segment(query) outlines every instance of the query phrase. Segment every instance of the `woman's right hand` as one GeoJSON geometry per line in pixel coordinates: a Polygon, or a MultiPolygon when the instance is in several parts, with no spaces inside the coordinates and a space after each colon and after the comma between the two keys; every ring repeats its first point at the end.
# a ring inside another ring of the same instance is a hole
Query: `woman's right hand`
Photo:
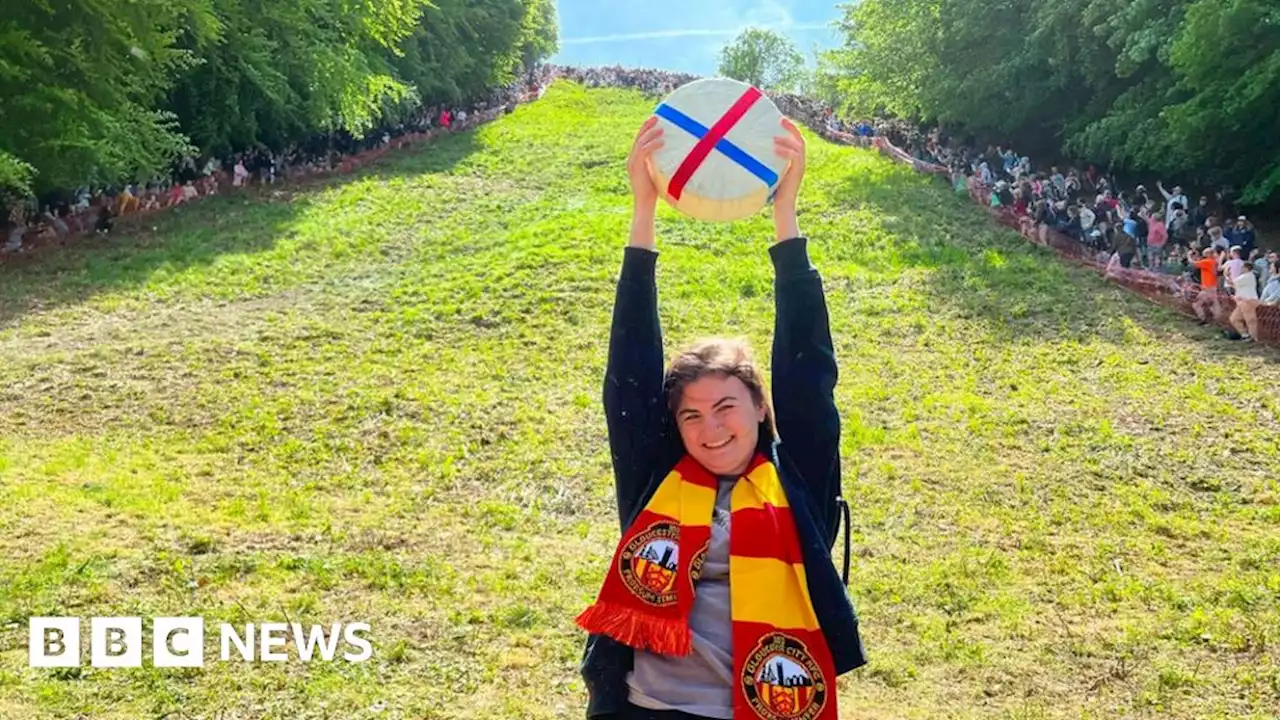
{"type": "Polygon", "coordinates": [[[658,190],[650,172],[649,163],[652,154],[664,145],[662,138],[664,132],[662,128],[657,126],[658,116],[651,116],[641,127],[634,141],[626,165],[636,209],[651,208],[656,205],[658,190]]]}

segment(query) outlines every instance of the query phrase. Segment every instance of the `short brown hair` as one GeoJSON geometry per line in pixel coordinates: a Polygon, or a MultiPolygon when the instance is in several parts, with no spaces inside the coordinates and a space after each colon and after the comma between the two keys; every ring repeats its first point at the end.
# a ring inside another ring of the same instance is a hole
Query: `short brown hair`
{"type": "Polygon", "coordinates": [[[777,436],[772,407],[763,382],[763,375],[756,366],[749,343],[740,339],[706,338],[697,341],[675,355],[667,369],[663,385],[668,411],[674,415],[681,403],[684,389],[687,385],[709,375],[724,377],[736,377],[746,385],[755,404],[765,408],[765,419],[761,422],[757,447],[766,450],[777,436]]]}

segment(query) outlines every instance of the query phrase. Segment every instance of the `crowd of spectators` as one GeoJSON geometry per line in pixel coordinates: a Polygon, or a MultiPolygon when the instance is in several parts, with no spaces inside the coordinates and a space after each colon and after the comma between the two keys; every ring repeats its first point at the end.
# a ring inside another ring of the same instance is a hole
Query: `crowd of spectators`
{"type": "MultiPolygon", "coordinates": [[[[606,67],[586,68],[546,65],[533,75],[493,93],[488,98],[465,107],[423,107],[406,120],[378,128],[359,139],[343,131],[319,135],[285,148],[256,147],[220,157],[212,155],[183,157],[166,176],[121,186],[83,187],[19,199],[11,204],[0,241],[0,253],[19,251],[38,239],[64,240],[83,233],[109,233],[119,217],[153,212],[241,188],[272,185],[350,169],[369,156],[391,147],[400,147],[485,122],[540,94],[549,82],[559,76],[590,87],[618,87],[634,89],[659,98],[698,78],[694,75],[642,68],[606,67]]],[[[894,125],[887,121],[844,123],[819,101],[798,95],[773,93],[771,97],[784,114],[838,139],[864,142],[894,125]]]]}
{"type": "Polygon", "coordinates": [[[947,168],[958,192],[966,192],[1002,214],[1013,218],[1027,237],[1043,240],[1049,232],[1074,242],[1079,255],[1089,256],[1112,277],[1164,289],[1193,301],[1190,306],[1202,324],[1224,320],[1225,298],[1230,297],[1232,309],[1225,323],[1236,331],[1231,337],[1247,341],[1258,337],[1258,305],[1280,305],[1280,257],[1260,246],[1257,230],[1245,215],[1235,214],[1221,195],[1201,195],[1193,205],[1181,186],[1156,183],[1154,193],[1141,183],[1128,190],[1091,165],[1084,170],[1051,166],[1047,171],[1037,171],[1030,158],[1003,147],[972,148],[948,146],[936,131],[906,140],[914,159],[947,168]]]}
{"type": "MultiPolygon", "coordinates": [[[[1224,296],[1231,296],[1234,309],[1227,321],[1244,340],[1257,337],[1256,306],[1280,304],[1280,257],[1259,247],[1257,231],[1246,216],[1230,214],[1222,195],[1202,196],[1192,205],[1182,187],[1156,183],[1157,194],[1138,184],[1129,191],[1093,166],[1037,169],[1029,157],[1003,147],[980,148],[952,142],[937,129],[926,131],[897,119],[842,119],[817,98],[770,92],[770,97],[783,113],[836,141],[877,146],[924,170],[948,175],[956,188],[1014,220],[1028,237],[1043,241],[1047,232],[1069,239],[1114,277],[1131,277],[1136,273],[1155,278],[1171,291],[1194,297],[1192,307],[1202,323],[1221,318],[1224,296]]],[[[484,122],[539,94],[551,80],[560,76],[588,87],[623,87],[661,98],[698,76],[651,69],[615,67],[582,68],[546,65],[535,74],[465,108],[424,107],[410,119],[375,131],[358,140],[343,132],[319,136],[306,143],[279,150],[258,148],[226,157],[185,157],[170,176],[138,185],[93,190],[87,187],[19,204],[10,215],[3,250],[17,250],[32,233],[62,237],[90,230],[108,232],[115,217],[170,207],[233,188],[277,183],[352,167],[364,156],[484,122]]]]}
{"type": "Polygon", "coordinates": [[[695,75],[640,68],[627,68],[619,66],[582,68],[565,66],[551,66],[550,71],[553,75],[579,83],[588,88],[611,87],[634,89],[651,96],[665,96],[680,87],[699,78],[695,75]]]}
{"type": "MultiPolygon", "coordinates": [[[[1009,148],[990,146],[984,150],[951,142],[937,129],[927,131],[897,118],[843,119],[817,98],[770,92],[770,97],[782,112],[827,137],[845,143],[877,147],[922,170],[949,176],[957,188],[1012,219],[1028,237],[1043,239],[1050,231],[1075,243],[1080,253],[1103,267],[1109,276],[1131,280],[1141,274],[1145,282],[1186,298],[1202,323],[1225,320],[1241,339],[1257,338],[1257,306],[1280,304],[1280,259],[1260,247],[1257,231],[1246,216],[1231,212],[1223,194],[1202,197],[1192,205],[1181,187],[1156,184],[1157,194],[1139,184],[1129,191],[1093,166],[1037,169],[1030,158],[1009,148]],[[1222,318],[1228,295],[1233,309],[1228,317],[1222,318]]],[[[609,68],[560,68],[556,71],[589,87],[613,86],[631,88],[660,97],[697,77],[648,69],[609,68]]]]}
{"type": "MultiPolygon", "coordinates": [[[[636,90],[656,98],[664,97],[683,85],[698,79],[696,75],[641,68],[627,68],[618,66],[585,68],[554,66],[551,71],[557,76],[572,80],[588,87],[617,87],[636,90]]],[[[855,138],[869,138],[897,124],[885,120],[869,121],[844,121],[836,117],[833,111],[818,99],[787,93],[769,93],[770,98],[782,113],[825,134],[855,138]]]]}
{"type": "Polygon", "coordinates": [[[443,133],[464,130],[513,110],[519,104],[538,97],[553,76],[550,67],[490,93],[487,97],[463,106],[423,106],[406,118],[377,128],[358,139],[346,131],[315,135],[304,142],[276,149],[261,146],[223,156],[207,155],[183,157],[166,175],[119,186],[92,187],[87,185],[13,200],[3,220],[0,253],[16,253],[40,240],[64,240],[80,234],[110,232],[119,217],[150,213],[241,188],[274,185],[350,169],[388,149],[425,141],[443,133]]]}

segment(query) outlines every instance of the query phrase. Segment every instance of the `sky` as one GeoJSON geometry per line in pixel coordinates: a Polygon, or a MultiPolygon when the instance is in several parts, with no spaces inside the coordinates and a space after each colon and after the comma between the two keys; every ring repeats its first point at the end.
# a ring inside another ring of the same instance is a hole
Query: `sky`
{"type": "Polygon", "coordinates": [[[829,49],[840,45],[840,37],[830,24],[842,15],[834,0],[557,0],[561,51],[552,59],[555,63],[581,66],[614,65],[649,67],[707,75],[716,74],[719,50],[746,26],[768,27],[791,37],[812,67],[814,49],[829,49]]]}

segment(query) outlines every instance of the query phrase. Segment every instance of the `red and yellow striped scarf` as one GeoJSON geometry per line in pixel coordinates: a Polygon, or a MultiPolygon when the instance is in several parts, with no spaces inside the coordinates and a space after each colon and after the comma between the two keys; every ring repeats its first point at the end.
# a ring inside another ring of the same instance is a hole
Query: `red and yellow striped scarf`
{"type": "MultiPolygon", "coordinates": [[[[809,596],[803,559],[793,516],[775,466],[758,452],[731,494],[730,555],[730,596],[735,687],[734,720],[837,720],[834,665],[809,596]]],[[[605,635],[632,648],[672,656],[685,656],[692,650],[689,617],[694,601],[694,586],[710,545],[710,526],[716,498],[717,479],[687,454],[663,481],[653,497],[622,536],[596,602],[577,617],[577,624],[589,633],[605,635]]]]}

